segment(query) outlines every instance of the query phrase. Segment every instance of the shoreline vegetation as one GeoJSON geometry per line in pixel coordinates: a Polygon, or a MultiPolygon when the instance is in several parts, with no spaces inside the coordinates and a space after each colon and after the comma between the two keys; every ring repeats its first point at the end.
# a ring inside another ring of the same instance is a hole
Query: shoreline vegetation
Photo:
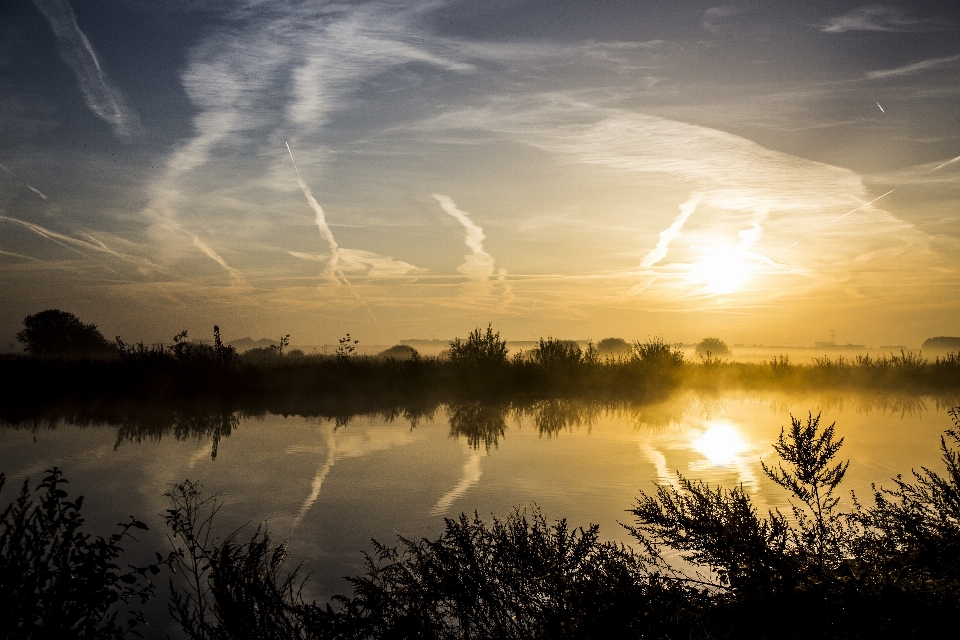
{"type": "Polygon", "coordinates": [[[884,356],[820,357],[807,364],[794,363],[785,354],[760,363],[735,362],[722,356],[727,346],[717,338],[704,338],[696,358],[689,358],[659,337],[631,344],[615,338],[600,342],[617,347],[604,352],[591,344],[584,349],[574,342],[544,337],[530,350],[509,355],[505,343],[491,325],[451,341],[447,357],[422,357],[412,348],[396,346],[381,357],[355,355],[357,341],[346,335],[333,355],[319,355],[287,350],[289,337],[283,337],[275,347],[255,349],[241,355],[221,341],[218,327],[214,327],[214,345],[189,343],[186,330],[175,336],[171,345],[126,344],[120,337],[108,342],[95,328],[64,312],[51,310],[28,316],[18,337],[26,346],[26,354],[0,356],[0,375],[7,382],[0,390],[0,419],[13,423],[60,409],[65,413],[123,413],[124,408],[162,407],[180,410],[341,416],[374,411],[416,414],[441,404],[452,405],[472,401],[524,404],[557,399],[593,401],[610,405],[650,403],[683,389],[707,392],[714,390],[861,391],[950,397],[960,391],[960,353],[948,353],[929,361],[916,351],[884,356]]]}
{"type": "MultiPolygon", "coordinates": [[[[563,519],[549,524],[533,506],[487,522],[475,514],[445,520],[445,531],[433,540],[398,537],[393,543],[372,542],[364,574],[345,578],[352,592],[325,603],[309,602],[302,596],[309,579],[265,526],[225,533],[217,528],[219,501],[190,480],[170,486],[165,519],[171,548],[155,552],[155,563],[121,569],[117,559],[144,524],[133,517],[108,538],[83,533],[82,498],[70,501],[61,470],[53,468],[33,492],[26,479],[18,496],[0,515],[0,598],[10,605],[0,617],[0,631],[5,638],[87,637],[120,638],[135,636],[147,621],[137,607],[155,594],[154,579],[169,581],[168,613],[189,640],[267,639],[350,640],[381,638],[654,638],[658,639],[905,638],[935,637],[955,623],[960,606],[960,434],[950,429],[941,438],[942,472],[925,468],[893,479],[893,488],[874,488],[871,501],[854,500],[851,511],[839,511],[839,489],[850,463],[836,460],[844,440],[812,414],[804,421],[793,418],[773,445],[780,462],[762,466],[766,476],[791,495],[791,517],[776,510],[760,514],[743,488],[724,489],[679,476],[675,484],[658,485],[651,495],[641,491],[630,513],[631,547],[602,541],[598,526],[572,527],[563,519]]],[[[960,429],[960,406],[949,411],[960,429]]]]}

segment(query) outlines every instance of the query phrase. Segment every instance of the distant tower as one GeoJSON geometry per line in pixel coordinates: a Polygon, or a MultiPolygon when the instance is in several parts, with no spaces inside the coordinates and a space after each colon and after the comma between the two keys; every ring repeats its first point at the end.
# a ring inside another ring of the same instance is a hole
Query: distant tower
{"type": "Polygon", "coordinates": [[[831,341],[830,339],[831,344],[836,344],[836,330],[831,328],[830,332],[831,336],[831,341]]]}

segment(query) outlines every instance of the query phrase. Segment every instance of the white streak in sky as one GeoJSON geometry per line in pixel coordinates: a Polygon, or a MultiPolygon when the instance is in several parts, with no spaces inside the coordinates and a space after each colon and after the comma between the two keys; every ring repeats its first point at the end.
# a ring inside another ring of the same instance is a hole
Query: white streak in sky
{"type": "Polygon", "coordinates": [[[193,238],[193,243],[200,251],[219,264],[231,277],[235,284],[246,287],[250,287],[241,272],[231,266],[211,247],[202,240],[195,234],[187,232],[193,238]]]}
{"type": "Polygon", "coordinates": [[[48,200],[48,197],[36,188],[28,184],[27,185],[28,189],[35,193],[44,200],[48,200]]]}
{"type": "Polygon", "coordinates": [[[466,231],[465,244],[471,250],[470,254],[464,256],[465,261],[456,270],[474,282],[481,283],[490,282],[495,272],[497,283],[501,286],[502,299],[497,307],[498,312],[504,312],[506,308],[516,297],[507,278],[507,271],[502,268],[495,271],[494,266],[494,258],[483,249],[483,242],[485,235],[482,228],[471,220],[469,214],[459,209],[450,197],[440,194],[431,194],[445,212],[459,221],[466,231]]]}
{"type": "Polygon", "coordinates": [[[31,257],[16,253],[3,250],[0,250],[0,255],[4,255],[26,260],[36,262],[42,263],[43,261],[36,258],[31,257]]]}
{"type": "MultiPolygon", "coordinates": [[[[865,208],[896,191],[900,187],[898,186],[870,201],[842,215],[837,218],[827,222],[818,227],[813,231],[816,232],[841,220],[852,214],[865,208]]],[[[956,157],[937,166],[919,175],[922,177],[939,170],[960,160],[960,156],[956,157]]],[[[804,236],[788,247],[785,251],[789,251],[809,236],[804,236]]]]}
{"type": "Polygon", "coordinates": [[[922,30],[924,26],[923,21],[919,20],[906,18],[895,8],[875,5],[858,8],[833,18],[821,27],[822,31],[828,33],[842,33],[852,31],[898,32],[922,30]]]}
{"type": "Polygon", "coordinates": [[[464,256],[465,262],[457,268],[458,272],[473,280],[482,281],[488,280],[494,274],[494,258],[483,249],[483,242],[485,235],[482,228],[477,225],[470,219],[469,214],[458,209],[455,203],[447,196],[439,194],[432,194],[432,197],[438,201],[445,212],[459,221],[466,231],[465,243],[472,253],[464,256]]]}
{"type": "Polygon", "coordinates": [[[878,101],[875,101],[878,107],[881,111],[883,113],[885,113],[885,111],[878,101]]]}
{"type": "Polygon", "coordinates": [[[649,267],[656,264],[666,256],[670,243],[681,235],[681,230],[702,199],[701,195],[695,195],[680,205],[680,212],[672,224],[667,229],[660,233],[658,242],[654,249],[647,253],[641,261],[641,267],[649,267]]]}
{"type": "Polygon", "coordinates": [[[7,167],[1,163],[0,164],[0,168],[1,168],[8,173],[12,175],[13,175],[13,172],[7,167]]]}
{"type": "Polygon", "coordinates": [[[368,314],[375,322],[379,322],[370,307],[358,294],[344,274],[341,264],[342,252],[334,238],[331,230],[326,222],[323,210],[302,178],[297,167],[289,143],[284,142],[289,154],[297,175],[300,188],[315,214],[315,221],[321,235],[328,243],[331,254],[326,270],[328,276],[336,282],[346,284],[354,296],[364,307],[368,314]]]}
{"type": "Polygon", "coordinates": [[[865,77],[869,79],[883,79],[910,75],[922,72],[928,70],[941,68],[949,66],[960,61],[960,54],[951,56],[925,60],[891,69],[866,72],[865,77]]]}
{"type": "Polygon", "coordinates": [[[482,454],[478,452],[472,452],[469,458],[465,461],[462,469],[460,482],[452,489],[441,497],[430,511],[430,515],[435,516],[443,515],[449,509],[453,503],[464,495],[469,490],[478,484],[482,474],[481,465],[481,460],[482,454]]]}
{"type": "Polygon", "coordinates": [[[948,161],[943,163],[932,169],[920,175],[925,176],[951,164],[956,163],[954,162],[960,161],[960,155],[948,161]]]}
{"type": "Polygon", "coordinates": [[[296,172],[299,186],[315,215],[315,221],[321,236],[327,243],[331,253],[327,267],[328,276],[335,278],[338,274],[346,281],[339,266],[340,256],[340,249],[326,221],[323,210],[302,178],[296,165],[289,143],[285,143],[287,149],[296,172]]]}
{"type": "Polygon", "coordinates": [[[101,66],[95,51],[85,34],[80,30],[73,12],[67,0],[32,0],[37,8],[48,20],[58,43],[59,52],[62,58],[75,74],[88,107],[96,115],[111,125],[117,135],[128,136],[136,132],[139,127],[137,115],[128,107],[120,90],[114,87],[101,66]]]}

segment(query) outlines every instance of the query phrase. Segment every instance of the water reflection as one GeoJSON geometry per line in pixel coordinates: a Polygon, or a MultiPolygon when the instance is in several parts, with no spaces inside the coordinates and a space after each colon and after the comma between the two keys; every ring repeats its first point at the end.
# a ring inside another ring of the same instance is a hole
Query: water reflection
{"type": "MultiPolygon", "coordinates": [[[[745,487],[760,512],[772,507],[790,511],[782,491],[764,476],[759,461],[774,462],[772,444],[792,413],[802,419],[823,410],[825,425],[837,420],[837,434],[847,438],[840,456],[853,459],[843,491],[869,492],[871,484],[924,465],[938,467],[939,432],[952,426],[945,409],[956,405],[959,398],[876,395],[697,393],[687,391],[656,402],[599,402],[565,399],[491,403],[472,401],[408,405],[401,402],[364,413],[330,409],[286,415],[210,408],[193,412],[131,407],[81,413],[65,410],[0,422],[0,467],[11,479],[37,475],[54,464],[64,467],[77,492],[88,494],[92,517],[106,528],[132,514],[147,518],[167,508],[161,496],[171,482],[192,478],[225,497],[223,533],[267,519],[278,539],[289,539],[297,557],[304,558],[316,577],[311,597],[322,598],[345,590],[339,577],[363,572],[361,550],[369,548],[369,537],[389,542],[396,531],[410,538],[435,537],[443,516],[456,516],[460,512],[503,515],[515,506],[536,501],[548,517],[566,517],[575,526],[598,523],[605,539],[629,542],[619,524],[641,490],[651,492],[653,483],[676,484],[678,473],[716,485],[745,487]]],[[[162,538],[162,524],[154,521],[150,530],[162,538]]]]}

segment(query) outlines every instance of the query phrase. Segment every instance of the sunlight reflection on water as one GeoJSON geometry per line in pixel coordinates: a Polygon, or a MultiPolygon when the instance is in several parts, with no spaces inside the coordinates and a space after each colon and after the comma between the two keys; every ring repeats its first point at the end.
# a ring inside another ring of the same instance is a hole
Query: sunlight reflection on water
{"type": "Polygon", "coordinates": [[[133,514],[151,524],[144,544],[163,544],[163,495],[170,483],[189,478],[201,481],[210,493],[219,492],[225,504],[220,516],[224,532],[266,520],[278,539],[290,539],[290,552],[313,573],[309,596],[324,599],[347,588],[341,577],[363,572],[361,550],[368,550],[370,537],[389,543],[397,533],[410,537],[434,537],[443,529],[443,518],[476,511],[483,517],[506,514],[515,506],[536,503],[548,519],[566,517],[571,526],[599,523],[602,538],[631,543],[620,523],[630,523],[629,510],[640,491],[653,492],[655,483],[676,486],[678,475],[729,488],[742,485],[761,514],[775,507],[790,513],[786,494],[764,475],[760,462],[776,462],[772,444],[793,415],[802,420],[823,410],[823,426],[837,420],[837,435],[847,438],[839,456],[852,462],[841,493],[869,497],[870,482],[887,483],[892,476],[923,465],[939,468],[939,434],[953,425],[945,412],[951,401],[916,398],[808,397],[771,394],[702,396],[687,392],[659,403],[634,406],[608,406],[572,400],[545,400],[523,406],[470,403],[440,409],[411,421],[398,416],[368,415],[335,419],[276,415],[191,418],[161,428],[147,419],[110,426],[0,427],[0,468],[15,488],[28,473],[34,483],[45,468],[64,467],[72,492],[86,494],[85,513],[93,531],[102,532],[133,514]]]}

